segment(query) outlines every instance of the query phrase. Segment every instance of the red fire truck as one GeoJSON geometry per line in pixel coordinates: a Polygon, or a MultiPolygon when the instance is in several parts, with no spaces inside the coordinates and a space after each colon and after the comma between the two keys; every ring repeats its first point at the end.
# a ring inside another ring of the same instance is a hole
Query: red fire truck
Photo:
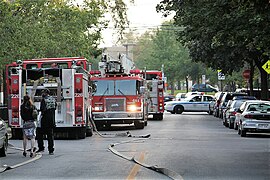
{"type": "Polygon", "coordinates": [[[162,78],[162,71],[152,70],[148,70],[143,73],[146,80],[147,87],[148,91],[148,113],[149,115],[153,115],[153,119],[159,120],[163,120],[164,106],[164,82],[162,78]]]}
{"type": "Polygon", "coordinates": [[[142,74],[140,70],[133,70],[133,62],[128,60],[125,56],[121,56],[118,60],[111,59],[105,55],[103,59],[99,64],[99,70],[91,71],[92,76],[91,79],[96,85],[96,91],[93,95],[92,106],[93,119],[95,123],[98,128],[104,127],[109,127],[113,124],[130,124],[134,123],[136,129],[143,129],[146,124],[147,126],[148,111],[147,98],[145,94],[145,81],[142,74]]]}
{"type": "Polygon", "coordinates": [[[31,99],[39,110],[42,95],[41,97],[43,89],[48,89],[51,95],[55,98],[57,103],[56,116],[56,125],[55,134],[56,136],[71,138],[84,138],[92,135],[92,129],[89,122],[91,117],[91,89],[90,75],[87,70],[89,66],[85,58],[78,57],[74,58],[49,58],[25,60],[19,60],[8,65],[6,65],[6,85],[7,89],[6,92],[8,107],[9,126],[11,127],[13,138],[22,138],[22,120],[20,114],[20,106],[22,102],[22,98],[26,94],[30,95],[31,99]]]}

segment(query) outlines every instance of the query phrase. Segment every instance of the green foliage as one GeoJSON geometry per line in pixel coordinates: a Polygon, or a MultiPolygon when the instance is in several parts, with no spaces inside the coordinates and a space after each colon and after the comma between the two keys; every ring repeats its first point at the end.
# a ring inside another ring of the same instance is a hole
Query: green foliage
{"type": "Polygon", "coordinates": [[[244,64],[245,63],[250,64],[253,60],[261,74],[263,95],[266,99],[267,85],[267,80],[266,72],[261,67],[269,58],[269,53],[270,29],[268,28],[270,24],[270,5],[269,0],[262,0],[248,1],[240,0],[236,1],[232,0],[227,1],[205,0],[198,1],[188,0],[163,0],[157,7],[157,11],[162,11],[166,15],[174,10],[175,14],[174,19],[176,25],[184,28],[184,30],[178,32],[178,38],[183,44],[189,48],[191,57],[193,61],[199,61],[214,69],[222,69],[223,73],[231,74],[232,72],[241,70],[244,64]]]}
{"type": "Polygon", "coordinates": [[[122,0],[115,1],[114,3],[108,0],[86,0],[81,4],[76,4],[76,1],[72,0],[37,0],[33,1],[25,0],[16,0],[13,2],[2,0],[0,2],[0,68],[5,64],[9,63],[18,59],[25,59],[49,57],[67,57],[82,56],[88,59],[93,59],[98,56],[101,52],[98,48],[101,38],[101,30],[107,27],[109,21],[105,19],[105,14],[110,13],[115,19],[115,26],[122,30],[126,21],[126,10],[125,5],[122,0]]]}
{"type": "Polygon", "coordinates": [[[202,73],[206,75],[207,79],[210,79],[210,82],[214,84],[217,82],[217,73],[213,72],[213,70],[205,67],[202,63],[198,62],[192,62],[189,56],[189,52],[178,40],[177,42],[177,37],[174,31],[168,30],[167,26],[172,27],[169,29],[179,29],[170,22],[163,24],[162,28],[155,30],[157,31],[147,32],[137,39],[138,41],[135,47],[134,57],[136,66],[141,69],[145,69],[143,68],[154,70],[152,69],[160,70],[164,63],[164,72],[170,84],[173,84],[179,81],[184,81],[187,75],[193,80],[197,82],[201,80],[202,73]],[[215,73],[215,76],[212,74],[215,73]]]}

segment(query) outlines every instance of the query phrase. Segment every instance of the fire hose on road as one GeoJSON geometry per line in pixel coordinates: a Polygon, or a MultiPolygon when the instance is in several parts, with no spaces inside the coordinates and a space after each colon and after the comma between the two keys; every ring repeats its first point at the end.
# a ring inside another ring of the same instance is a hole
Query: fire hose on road
{"type": "MultiPolygon", "coordinates": [[[[0,168],[0,173],[1,173],[7,170],[14,169],[16,168],[24,165],[35,161],[41,158],[42,156],[42,154],[41,153],[37,153],[35,154],[37,155],[32,158],[26,161],[13,165],[9,166],[11,165],[4,165],[1,167],[0,168]]],[[[16,147],[11,144],[8,145],[9,148],[21,151],[23,151],[23,149],[21,148],[16,147]]]]}
{"type": "MultiPolygon", "coordinates": [[[[123,141],[119,143],[115,143],[110,145],[108,149],[114,154],[122,158],[133,162],[143,167],[154,171],[165,175],[171,178],[172,179],[179,180],[183,180],[183,177],[179,174],[169,169],[155,166],[151,166],[147,164],[141,162],[137,160],[133,157],[128,157],[120,153],[115,149],[113,148],[117,145],[128,143],[140,140],[143,140],[141,139],[134,139],[136,140],[127,141],[123,141]]],[[[97,129],[92,119],[91,121],[94,132],[95,132],[100,136],[104,138],[109,137],[115,137],[119,136],[123,137],[142,138],[150,138],[151,135],[150,134],[142,135],[133,135],[128,131],[124,133],[105,133],[101,134],[97,129]]]]}

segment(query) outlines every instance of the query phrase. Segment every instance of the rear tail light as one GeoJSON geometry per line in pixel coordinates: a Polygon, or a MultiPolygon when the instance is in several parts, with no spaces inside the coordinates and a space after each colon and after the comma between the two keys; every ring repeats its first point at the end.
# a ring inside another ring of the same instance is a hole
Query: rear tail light
{"type": "Polygon", "coordinates": [[[255,117],[251,114],[248,114],[244,116],[245,118],[249,119],[253,119],[255,117]]]}
{"type": "Polygon", "coordinates": [[[232,111],[230,115],[232,116],[235,116],[236,114],[236,112],[234,111],[233,112],[232,111]]]}
{"type": "Polygon", "coordinates": [[[12,113],[12,117],[14,118],[18,118],[19,116],[19,114],[17,110],[13,110],[12,113]]]}
{"type": "Polygon", "coordinates": [[[81,117],[82,115],[82,110],[77,110],[77,116],[81,117]]]}

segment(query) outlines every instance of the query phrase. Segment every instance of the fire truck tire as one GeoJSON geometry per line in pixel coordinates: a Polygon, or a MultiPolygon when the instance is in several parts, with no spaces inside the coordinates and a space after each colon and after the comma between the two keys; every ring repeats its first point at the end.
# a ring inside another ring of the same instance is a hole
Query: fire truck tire
{"type": "Polygon", "coordinates": [[[87,128],[86,131],[86,137],[91,137],[93,134],[93,129],[91,128],[87,128]]]}
{"type": "Polygon", "coordinates": [[[134,123],[136,129],[144,129],[145,123],[146,122],[142,122],[136,121],[134,123]]]}
{"type": "Polygon", "coordinates": [[[86,135],[86,128],[80,128],[79,130],[78,128],[77,135],[78,133],[78,138],[81,139],[85,139],[86,135]]]}
{"type": "Polygon", "coordinates": [[[11,134],[12,132],[12,139],[23,139],[22,129],[13,128],[11,134]]]}
{"type": "Polygon", "coordinates": [[[148,121],[144,121],[144,126],[147,126],[148,125],[148,121]]]}

